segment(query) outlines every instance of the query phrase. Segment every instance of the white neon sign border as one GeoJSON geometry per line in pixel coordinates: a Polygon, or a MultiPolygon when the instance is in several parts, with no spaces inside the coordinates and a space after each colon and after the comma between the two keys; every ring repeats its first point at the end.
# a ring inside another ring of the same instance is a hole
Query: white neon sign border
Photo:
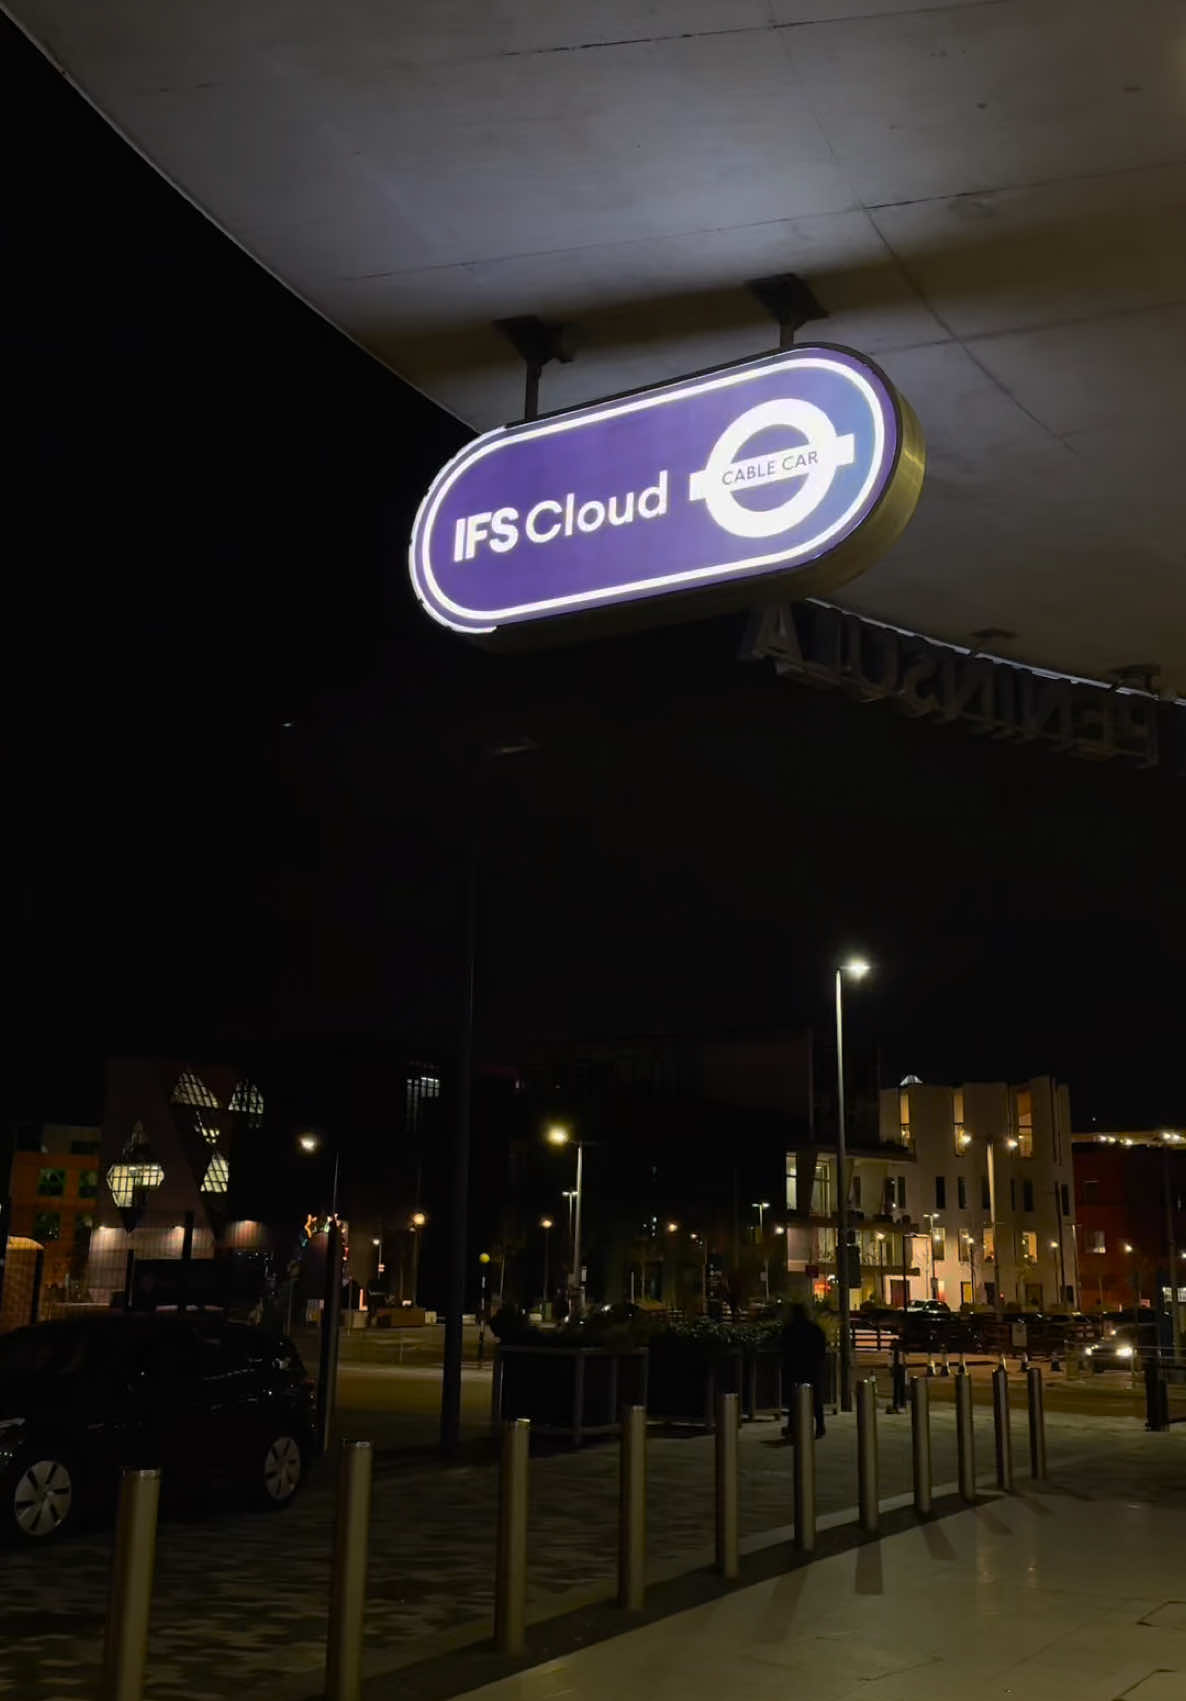
{"type": "Polygon", "coordinates": [[[715,375],[689,387],[674,385],[664,394],[645,393],[608,408],[593,407],[548,421],[528,430],[500,427],[476,439],[452,468],[446,467],[420,503],[414,523],[408,562],[414,590],[427,614],[452,630],[473,634],[493,633],[502,623],[554,611],[630,597],[633,593],[691,584],[715,576],[734,576],[761,567],[795,560],[816,551],[847,524],[864,503],[883,467],[885,443],[885,403],[863,374],[830,355],[790,351],[783,357],[774,357],[758,366],[715,375]],[[600,421],[666,405],[718,389],[756,381],[784,367],[805,367],[830,371],[851,381],[869,405],[874,421],[874,455],[860,491],[838,521],[795,548],[734,563],[694,569],[492,611],[469,610],[444,595],[426,558],[438,509],[456,480],[479,460],[507,444],[576,429],[591,422],[591,416],[600,421]],[[465,624],[448,619],[445,608],[458,615],[465,624]]]}

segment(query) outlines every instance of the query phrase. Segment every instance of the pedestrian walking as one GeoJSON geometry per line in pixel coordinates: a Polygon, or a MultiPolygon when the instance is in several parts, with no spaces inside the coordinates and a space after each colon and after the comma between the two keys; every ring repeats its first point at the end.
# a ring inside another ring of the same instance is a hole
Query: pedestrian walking
{"type": "Polygon", "coordinates": [[[804,1305],[797,1303],[791,1306],[788,1321],[782,1332],[783,1386],[788,1392],[797,1385],[808,1384],[812,1387],[816,1438],[825,1435],[824,1397],[827,1339],[823,1330],[809,1315],[804,1305]]]}

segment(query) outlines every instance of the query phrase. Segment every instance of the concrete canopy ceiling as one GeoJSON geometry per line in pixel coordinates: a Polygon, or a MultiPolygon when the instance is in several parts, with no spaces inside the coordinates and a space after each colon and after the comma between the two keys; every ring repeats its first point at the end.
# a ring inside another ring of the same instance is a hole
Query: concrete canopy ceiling
{"type": "Polygon", "coordinates": [[[743,281],[789,270],[805,277],[830,315],[803,333],[872,353],[911,400],[929,437],[929,479],[917,516],[891,554],[842,593],[846,607],[958,642],[991,627],[997,653],[1097,678],[1134,662],[1158,665],[1162,691],[1186,695],[1186,10],[1178,0],[481,0],[9,0],[12,15],[147,158],[277,276],[393,369],[477,428],[520,415],[523,369],[491,322],[525,313],[578,326],[578,358],[544,370],[540,405],[550,410],[764,351],[776,337],[743,281]]]}

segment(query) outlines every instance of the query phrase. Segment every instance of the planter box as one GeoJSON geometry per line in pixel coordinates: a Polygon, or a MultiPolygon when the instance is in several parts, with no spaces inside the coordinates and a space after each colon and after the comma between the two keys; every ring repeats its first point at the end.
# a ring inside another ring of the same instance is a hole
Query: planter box
{"type": "Polygon", "coordinates": [[[705,1353],[685,1344],[665,1344],[660,1340],[652,1344],[648,1388],[649,1415],[669,1421],[715,1428],[717,1398],[723,1394],[738,1394],[742,1415],[752,1419],[760,1413],[780,1413],[783,1404],[781,1352],[774,1350],[745,1351],[737,1347],[705,1353]]]}
{"type": "Polygon", "coordinates": [[[535,1434],[567,1437],[577,1447],[586,1436],[619,1433],[621,1407],[647,1403],[648,1356],[645,1348],[621,1350],[580,1347],[508,1346],[499,1346],[495,1354],[492,1393],[492,1419],[495,1423],[518,1418],[530,1419],[535,1434]]]}

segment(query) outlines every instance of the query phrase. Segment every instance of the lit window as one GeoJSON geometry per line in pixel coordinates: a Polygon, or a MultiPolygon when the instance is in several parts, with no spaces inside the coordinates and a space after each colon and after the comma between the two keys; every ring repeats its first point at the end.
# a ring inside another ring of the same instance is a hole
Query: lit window
{"type": "Polygon", "coordinates": [[[1033,1157],[1033,1119],[1032,1094],[1030,1088],[1019,1088],[1016,1095],[1017,1109],[1017,1126],[1018,1150],[1021,1157],[1033,1157]]]}
{"type": "Polygon", "coordinates": [[[1036,1263],[1038,1255],[1037,1236],[1036,1231],[1026,1230],[1021,1233],[1020,1239],[1021,1243],[1022,1257],[1025,1262],[1036,1263]]]}
{"type": "Polygon", "coordinates": [[[220,1129],[218,1123],[200,1110],[194,1110],[194,1122],[196,1130],[201,1134],[206,1143],[212,1146],[217,1146],[220,1134],[220,1129]]]}
{"type": "Polygon", "coordinates": [[[971,1136],[965,1128],[964,1094],[962,1089],[955,1089],[953,1093],[953,1116],[954,1148],[957,1154],[963,1155],[971,1141],[971,1136]]]}
{"type": "Polygon", "coordinates": [[[899,1091],[899,1112],[900,1138],[903,1144],[910,1144],[911,1139],[909,1092],[905,1091],[899,1091]]]}
{"type": "Polygon", "coordinates": [[[405,1078],[405,1123],[410,1132],[418,1132],[424,1104],[440,1099],[441,1077],[433,1072],[420,1071],[405,1078]]]}
{"type": "Polygon", "coordinates": [[[213,1153],[200,1189],[201,1193],[225,1193],[228,1187],[229,1177],[229,1167],[227,1159],[219,1153],[213,1153]]]}
{"type": "Polygon", "coordinates": [[[173,1092],[171,1102],[194,1105],[214,1109],[220,1108],[218,1101],[197,1075],[190,1071],[185,1071],[180,1075],[173,1092]]]}
{"type": "Polygon", "coordinates": [[[943,1262],[946,1257],[946,1232],[944,1227],[937,1225],[932,1230],[933,1255],[935,1262],[943,1262]]]}
{"type": "Polygon", "coordinates": [[[115,1204],[123,1210],[143,1205],[145,1192],[161,1185],[164,1178],[164,1170],[151,1154],[142,1123],[137,1120],[121,1154],[120,1161],[109,1168],[106,1175],[108,1187],[115,1204]]]}
{"type": "Polygon", "coordinates": [[[983,1250],[983,1256],[986,1260],[995,1262],[995,1232],[992,1226],[985,1226],[983,1230],[982,1246],[983,1250]]]}
{"type": "Polygon", "coordinates": [[[146,1190],[160,1186],[164,1178],[163,1168],[156,1162],[142,1163],[120,1163],[112,1166],[107,1173],[107,1181],[114,1203],[121,1208],[131,1208],[136,1202],[136,1195],[146,1190]]]}
{"type": "Polygon", "coordinates": [[[38,1196],[49,1197],[59,1197],[65,1194],[66,1173],[65,1169],[45,1168],[39,1171],[37,1190],[38,1196]]]}
{"type": "Polygon", "coordinates": [[[1104,1230],[1089,1230],[1087,1234],[1087,1252],[1094,1254],[1106,1254],[1106,1236],[1104,1230]]]}
{"type": "Polygon", "coordinates": [[[57,1211],[44,1211],[35,1213],[33,1221],[33,1238],[42,1243],[59,1240],[61,1231],[61,1214],[57,1211]]]}
{"type": "Polygon", "coordinates": [[[231,1097],[228,1108],[232,1111],[243,1112],[255,1117],[262,1117],[264,1110],[264,1102],[262,1092],[254,1083],[244,1080],[237,1085],[231,1097]]]}

